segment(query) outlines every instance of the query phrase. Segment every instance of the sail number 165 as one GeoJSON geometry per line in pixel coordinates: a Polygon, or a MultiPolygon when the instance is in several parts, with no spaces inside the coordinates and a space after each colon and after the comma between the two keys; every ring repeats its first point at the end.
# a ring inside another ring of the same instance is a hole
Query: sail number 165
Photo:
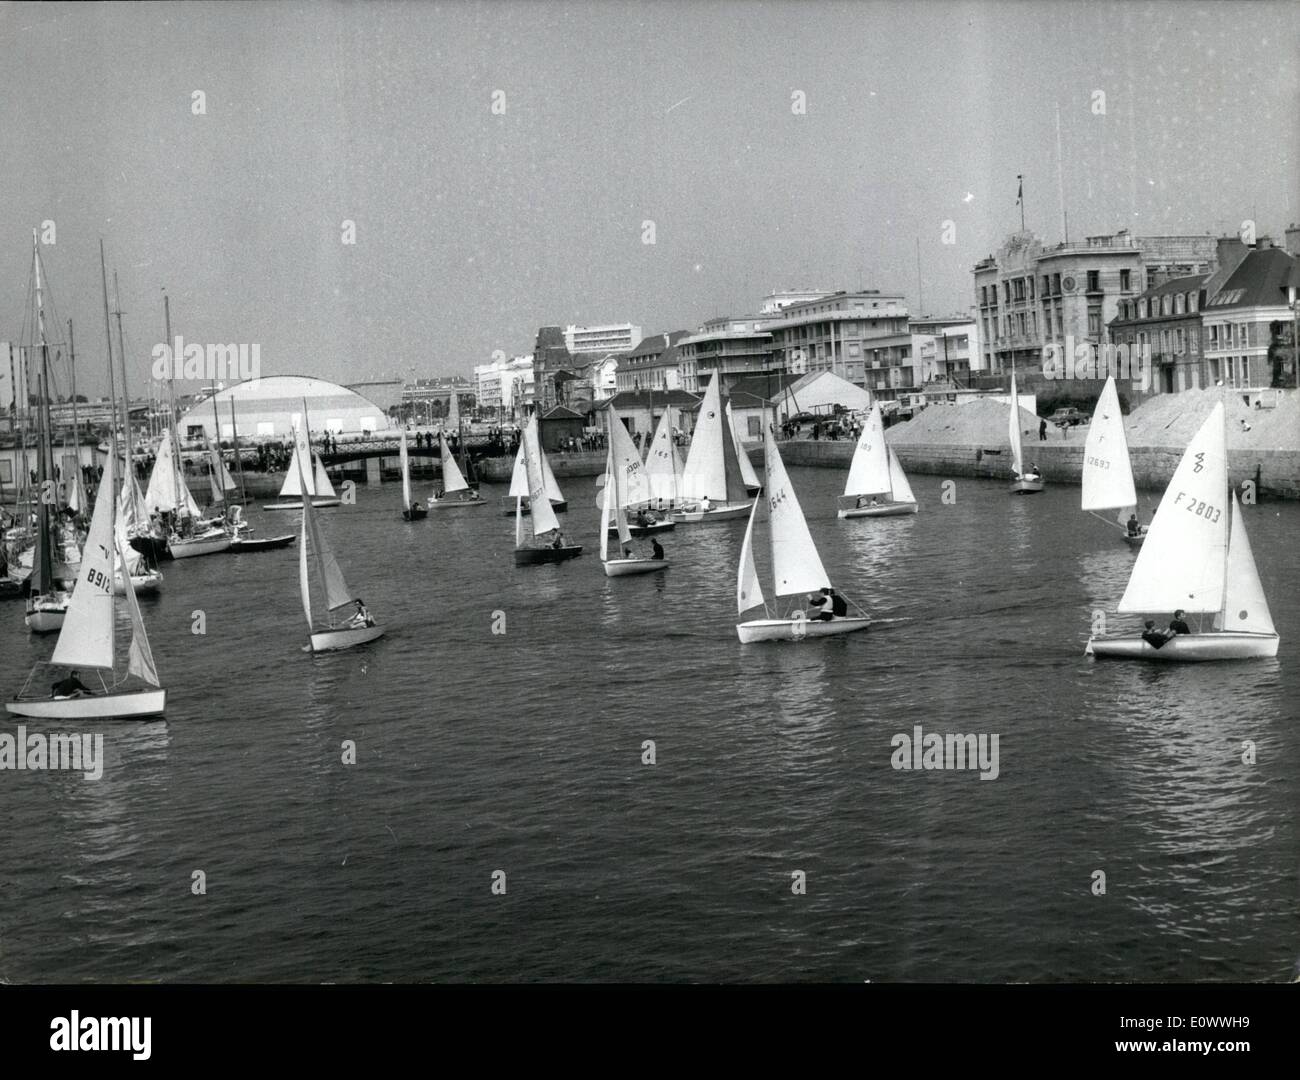
{"type": "Polygon", "coordinates": [[[1193,497],[1188,497],[1188,501],[1185,505],[1182,501],[1186,496],[1185,492],[1180,491],[1176,496],[1174,504],[1183,506],[1187,511],[1212,523],[1217,523],[1221,517],[1221,509],[1203,501],[1198,501],[1193,497]]]}

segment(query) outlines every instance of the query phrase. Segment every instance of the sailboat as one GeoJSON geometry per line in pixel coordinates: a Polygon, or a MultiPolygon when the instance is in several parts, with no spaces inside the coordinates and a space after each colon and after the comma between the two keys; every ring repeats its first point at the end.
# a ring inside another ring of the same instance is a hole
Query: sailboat
{"type": "Polygon", "coordinates": [[[125,593],[133,631],[126,674],[119,678],[115,671],[115,620],[113,587],[114,557],[126,560],[125,536],[114,526],[116,448],[110,438],[109,464],[97,498],[77,580],[63,628],[49,663],[37,663],[15,700],[6,703],[7,711],[18,716],[59,720],[125,719],[159,715],[165,710],[166,692],[161,686],[134,590],[125,593]],[[68,689],[68,695],[45,694],[45,678],[54,668],[68,668],[82,690],[54,683],[55,692],[68,689]],[[89,670],[96,673],[101,688],[86,692],[78,677],[89,670]]]}
{"type": "Polygon", "coordinates": [[[745,486],[747,495],[752,496],[757,495],[761,490],[761,485],[755,470],[736,429],[731,403],[727,401],[725,409],[727,423],[733,438],[735,451],[742,480],[745,486]]]}
{"type": "Polygon", "coordinates": [[[408,446],[404,428],[400,437],[399,457],[402,481],[403,508],[402,516],[405,521],[410,522],[427,518],[427,509],[412,500],[408,446]]]}
{"type": "Polygon", "coordinates": [[[160,589],[163,579],[162,571],[148,562],[148,556],[130,545],[129,538],[132,528],[143,514],[147,523],[147,512],[144,507],[144,499],[135,480],[129,457],[123,464],[123,481],[117,505],[114,526],[120,547],[125,553],[125,557],[115,560],[114,595],[124,596],[129,587],[137,594],[156,593],[160,589]]]}
{"type": "MultiPolygon", "coordinates": [[[[764,428],[766,491],[762,501],[768,508],[770,549],[775,598],[795,596],[832,588],[770,429],[764,428]]],[[[762,604],[766,618],[738,623],[737,632],[741,643],[839,635],[867,629],[871,620],[864,614],[839,616],[826,621],[807,618],[803,610],[796,610],[786,617],[772,617],[761,586],[753,556],[754,527],[760,504],[756,501],[749,519],[742,548],[737,579],[737,609],[740,616],[762,604]]]]}
{"type": "MultiPolygon", "coordinates": [[[[234,536],[232,537],[230,551],[235,554],[253,553],[287,547],[298,538],[293,532],[270,537],[255,537],[256,530],[242,520],[242,508],[248,504],[248,498],[244,482],[242,455],[239,444],[233,395],[230,401],[231,415],[231,430],[235,463],[240,479],[240,505],[234,508],[236,525],[234,536]]],[[[214,414],[216,408],[214,397],[214,414]]]]}
{"type": "MultiPolygon", "coordinates": [[[[531,503],[529,478],[524,441],[522,436],[517,454],[508,495],[503,498],[503,503],[509,504],[512,499],[515,503],[506,509],[504,513],[529,516],[531,503]]],[[[538,449],[541,454],[543,481],[544,487],[553,513],[567,512],[567,501],[559,487],[545,454],[541,452],[539,435],[538,438],[538,449]]],[[[536,416],[529,422],[536,424],[536,416]]]]}
{"type": "MultiPolygon", "coordinates": [[[[428,510],[453,509],[485,505],[486,501],[479,497],[466,481],[451,452],[444,433],[439,432],[439,450],[443,481],[440,495],[436,493],[428,498],[427,505],[428,510]],[[448,497],[456,493],[456,498],[448,497]]],[[[551,483],[555,483],[552,476],[551,483]]]]}
{"type": "Polygon", "coordinates": [[[671,405],[663,413],[648,450],[645,462],[652,500],[658,509],[675,507],[681,500],[681,479],[683,471],[683,463],[673,440],[673,427],[671,421],[671,405]]]}
{"type": "Polygon", "coordinates": [[[1025,473],[1021,437],[1020,405],[1016,387],[1014,370],[1011,375],[1009,425],[1009,441],[1012,457],[1012,482],[1008,492],[1012,494],[1030,494],[1042,492],[1045,486],[1036,470],[1025,473]]]}
{"type": "Polygon", "coordinates": [[[603,489],[598,495],[601,511],[601,542],[600,555],[606,577],[634,575],[668,570],[669,562],[662,558],[627,556],[632,535],[627,518],[627,506],[645,502],[649,493],[648,480],[636,449],[621,421],[610,410],[607,417],[610,430],[603,489]],[[609,557],[610,532],[617,536],[621,555],[613,559],[609,557]],[[621,441],[615,434],[622,430],[621,441]]]}
{"type": "MultiPolygon", "coordinates": [[[[1130,533],[1126,525],[1129,515],[1135,515],[1137,501],[1123,420],[1114,377],[1109,375],[1099,398],[1085,440],[1081,502],[1082,510],[1100,517],[1097,511],[1110,510],[1119,512],[1113,522],[1118,525],[1126,542],[1133,546],[1141,546],[1147,534],[1140,529],[1136,534],[1130,533]]],[[[1110,518],[1100,518],[1110,524],[1110,518]]]]}
{"type": "Polygon", "coordinates": [[[878,404],[872,404],[854,452],[844,492],[839,498],[838,518],[877,517],[917,513],[918,507],[909,483],[895,454],[885,440],[882,415],[878,404]]]}
{"type": "Polygon", "coordinates": [[[754,504],[747,492],[737,453],[734,432],[726,418],[721,397],[719,374],[715,370],[700,408],[681,482],[684,505],[672,513],[672,521],[679,523],[692,523],[743,518],[754,504]]]}
{"type": "MultiPolygon", "coordinates": [[[[348,588],[338,563],[319,528],[312,498],[304,498],[301,505],[302,513],[299,559],[299,579],[301,598],[310,634],[310,649],[313,653],[343,650],[375,640],[383,635],[384,629],[367,617],[361,621],[359,612],[340,622],[335,621],[342,609],[361,601],[348,588]],[[325,628],[318,630],[312,614],[310,569],[313,565],[325,596],[325,628]]],[[[296,457],[301,490],[307,487],[306,479],[302,474],[302,457],[296,457]]],[[[295,446],[300,433],[294,428],[295,446]]]]}
{"type": "Polygon", "coordinates": [[[173,427],[163,431],[145,497],[146,507],[150,513],[170,513],[174,522],[181,523],[180,531],[173,530],[168,541],[168,550],[173,560],[224,552],[230,548],[230,535],[224,528],[202,521],[200,511],[182,476],[177,456],[173,448],[173,427]],[[184,535],[188,528],[194,528],[190,535],[184,535]]]}
{"type": "MultiPolygon", "coordinates": [[[[280,501],[263,505],[263,510],[272,511],[298,509],[302,508],[304,492],[308,495],[314,508],[336,507],[342,503],[337,496],[319,455],[312,452],[305,430],[295,426],[293,430],[294,446],[292,458],[279,494],[280,500],[297,498],[297,501],[280,501]]],[[[304,421],[306,415],[304,402],[304,421]]]]}
{"type": "Polygon", "coordinates": [[[1165,662],[1185,662],[1276,657],[1279,643],[1252,552],[1240,506],[1228,483],[1224,405],[1219,401],[1188,446],[1156,512],[1117,610],[1122,613],[1178,612],[1212,617],[1209,631],[1171,636],[1157,647],[1146,635],[1091,637],[1084,653],[1091,656],[1165,662]]]}
{"type": "MultiPolygon", "coordinates": [[[[520,451],[524,452],[529,501],[532,507],[531,520],[533,537],[538,539],[554,531],[558,545],[554,543],[539,547],[530,546],[526,543],[523,522],[523,494],[516,494],[516,548],[514,554],[515,565],[520,566],[563,561],[581,555],[582,546],[564,544],[555,511],[548,494],[545,454],[541,447],[537,419],[535,414],[524,428],[520,451]]],[[[516,488],[512,482],[512,494],[516,488]]]]}
{"type": "MultiPolygon", "coordinates": [[[[675,523],[648,510],[649,504],[653,501],[650,478],[627,428],[611,408],[607,412],[608,450],[620,479],[617,519],[607,521],[606,534],[614,533],[624,539],[624,534],[634,537],[643,537],[675,529],[675,523]],[[635,520],[629,517],[632,508],[638,508],[635,520]]],[[[598,491],[598,502],[604,507],[613,491],[605,477],[601,482],[602,490],[598,491]]]]}

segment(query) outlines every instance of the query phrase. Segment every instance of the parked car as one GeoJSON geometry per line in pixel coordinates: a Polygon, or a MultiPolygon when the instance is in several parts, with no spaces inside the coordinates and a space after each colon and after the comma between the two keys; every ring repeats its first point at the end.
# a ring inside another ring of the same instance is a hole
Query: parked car
{"type": "Polygon", "coordinates": [[[1049,418],[1049,422],[1059,427],[1075,426],[1088,423],[1090,418],[1087,414],[1074,407],[1067,407],[1057,409],[1049,418]]]}

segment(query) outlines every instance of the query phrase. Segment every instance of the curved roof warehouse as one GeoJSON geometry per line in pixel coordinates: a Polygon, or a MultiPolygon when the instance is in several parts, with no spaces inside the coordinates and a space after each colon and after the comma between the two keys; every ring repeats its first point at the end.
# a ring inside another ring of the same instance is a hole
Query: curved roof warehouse
{"type": "Polygon", "coordinates": [[[186,411],[178,421],[182,437],[188,439],[204,435],[210,438],[219,422],[219,438],[230,440],[237,429],[240,439],[285,438],[290,436],[293,425],[302,423],[305,407],[308,429],[315,432],[329,431],[341,435],[354,435],[388,429],[389,421],[384,409],[367,397],[333,382],[306,376],[278,375],[243,382],[218,392],[215,413],[211,395],[186,411]]]}

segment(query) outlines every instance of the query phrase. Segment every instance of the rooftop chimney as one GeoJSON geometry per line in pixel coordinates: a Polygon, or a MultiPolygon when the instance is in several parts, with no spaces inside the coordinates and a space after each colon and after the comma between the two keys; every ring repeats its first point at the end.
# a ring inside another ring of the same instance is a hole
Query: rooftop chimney
{"type": "Polygon", "coordinates": [[[1294,257],[1300,258],[1300,225],[1293,223],[1287,227],[1285,234],[1285,249],[1287,253],[1294,257]]]}

